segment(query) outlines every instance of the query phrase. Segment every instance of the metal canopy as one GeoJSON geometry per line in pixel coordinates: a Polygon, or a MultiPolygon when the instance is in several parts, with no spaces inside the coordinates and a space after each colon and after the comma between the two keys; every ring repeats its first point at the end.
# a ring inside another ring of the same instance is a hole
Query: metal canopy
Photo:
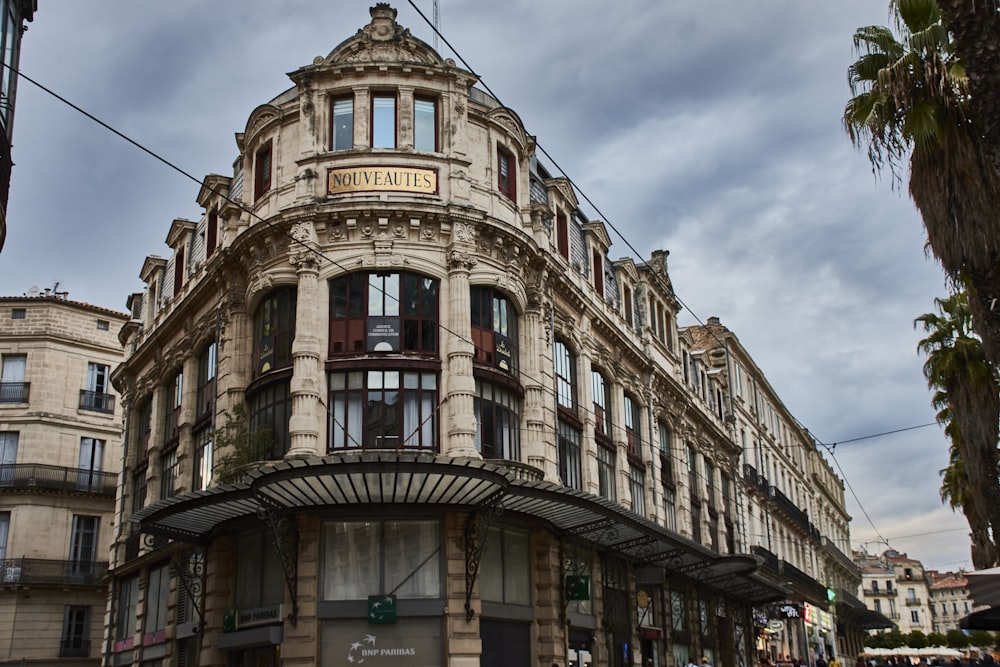
{"type": "Polygon", "coordinates": [[[205,543],[229,521],[257,515],[263,505],[292,512],[310,508],[368,505],[432,505],[475,510],[498,492],[501,511],[525,515],[549,525],[555,533],[579,539],[627,558],[641,565],[662,567],[668,573],[679,574],[742,601],[759,604],[784,598],[789,592],[755,574],[759,559],[744,555],[720,557],[712,551],[606,499],[551,483],[521,479],[515,470],[498,462],[407,452],[368,452],[275,462],[251,472],[238,484],[182,494],[156,503],[132,515],[142,532],[194,543],[205,543]]]}

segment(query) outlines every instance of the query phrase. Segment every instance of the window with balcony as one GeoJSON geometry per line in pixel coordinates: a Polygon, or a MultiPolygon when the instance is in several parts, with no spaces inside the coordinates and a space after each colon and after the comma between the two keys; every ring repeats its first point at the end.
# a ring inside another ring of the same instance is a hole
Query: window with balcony
{"type": "Polygon", "coordinates": [[[436,372],[381,370],[368,370],[330,373],[328,377],[329,385],[329,451],[348,449],[413,449],[435,451],[437,447],[438,404],[439,396],[436,372]]]}
{"type": "Polygon", "coordinates": [[[371,128],[372,148],[396,148],[397,142],[396,94],[376,93],[372,95],[371,128]]]}
{"type": "Polygon", "coordinates": [[[436,117],[437,113],[437,102],[434,98],[416,96],[414,100],[414,147],[415,151],[438,152],[438,137],[436,117]]]}
{"type": "Polygon", "coordinates": [[[400,599],[434,599],[442,597],[442,539],[440,522],[432,520],[386,520],[382,521],[331,521],[323,524],[322,582],[320,588],[322,600],[365,600],[370,595],[394,594],[400,599]]]}
{"type": "Polygon", "coordinates": [[[489,287],[473,286],[470,290],[471,312],[471,332],[475,350],[474,362],[514,375],[518,367],[518,325],[517,314],[506,295],[489,287]]]}
{"type": "Polygon", "coordinates": [[[103,487],[102,463],[105,444],[104,440],[87,437],[82,437],[80,441],[77,476],[77,489],[97,491],[103,487]]]}
{"type": "Polygon", "coordinates": [[[272,143],[269,141],[256,151],[254,158],[254,199],[255,201],[271,190],[272,182],[272,143]]]}
{"type": "Polygon", "coordinates": [[[19,432],[13,431],[0,431],[0,484],[13,482],[19,442],[19,432]]]}
{"type": "Polygon", "coordinates": [[[26,354],[5,354],[0,356],[0,403],[28,403],[29,383],[25,382],[26,360],[26,354]]]}
{"type": "Polygon", "coordinates": [[[73,515],[70,542],[69,564],[71,574],[78,574],[89,575],[94,573],[97,550],[97,545],[99,521],[99,517],[93,516],[73,515]]]}
{"type": "Polygon", "coordinates": [[[65,605],[60,644],[59,657],[88,657],[90,653],[90,622],[91,608],[87,606],[65,605]]]}
{"type": "Polygon", "coordinates": [[[480,595],[483,600],[500,603],[526,606],[531,604],[531,584],[530,575],[531,569],[529,542],[529,535],[525,531],[503,526],[491,526],[480,566],[480,595]]]}
{"type": "Polygon", "coordinates": [[[503,195],[515,203],[516,201],[517,163],[513,154],[504,147],[498,144],[497,147],[498,165],[497,169],[498,177],[498,189],[503,195]]]}
{"type": "Polygon", "coordinates": [[[373,273],[357,272],[338,277],[330,281],[330,325],[329,352],[331,356],[363,354],[367,352],[436,355],[438,342],[439,280],[412,273],[373,273]]]}
{"type": "Polygon", "coordinates": [[[353,97],[346,97],[333,100],[332,127],[331,131],[332,143],[332,150],[337,151],[350,149],[354,147],[354,102],[353,97]]]}
{"type": "Polygon", "coordinates": [[[556,340],[553,349],[557,404],[558,409],[557,438],[558,460],[560,478],[564,485],[578,489],[582,488],[581,424],[577,415],[576,358],[562,340],[556,340]]]}
{"type": "Polygon", "coordinates": [[[476,448],[484,458],[515,460],[520,460],[520,398],[517,393],[503,386],[476,379],[476,395],[474,401],[474,411],[477,425],[476,436],[476,448]]]}

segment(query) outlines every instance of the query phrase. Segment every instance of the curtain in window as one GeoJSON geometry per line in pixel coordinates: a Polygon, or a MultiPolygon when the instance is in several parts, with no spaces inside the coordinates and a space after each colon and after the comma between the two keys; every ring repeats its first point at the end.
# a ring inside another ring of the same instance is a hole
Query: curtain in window
{"type": "Polygon", "coordinates": [[[26,366],[26,355],[9,355],[2,358],[2,371],[0,371],[0,382],[24,382],[26,366]]]}
{"type": "Polygon", "coordinates": [[[327,524],[324,528],[324,553],[323,600],[350,600],[367,599],[368,595],[379,594],[378,523],[368,522],[337,522],[327,524]]]}

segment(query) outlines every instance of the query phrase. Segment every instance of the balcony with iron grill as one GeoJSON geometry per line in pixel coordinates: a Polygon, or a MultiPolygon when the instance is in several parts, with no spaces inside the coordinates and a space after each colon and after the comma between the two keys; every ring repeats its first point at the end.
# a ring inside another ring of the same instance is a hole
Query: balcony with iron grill
{"type": "Polygon", "coordinates": [[[2,382],[0,385],[0,404],[21,404],[28,403],[30,388],[30,382],[2,382]]]}
{"type": "Polygon", "coordinates": [[[69,560],[56,560],[25,558],[0,560],[0,582],[4,587],[19,586],[101,586],[108,569],[108,562],[69,560]]]}
{"type": "Polygon", "coordinates": [[[0,492],[15,490],[80,493],[111,497],[115,497],[117,486],[117,474],[84,469],[29,463],[25,464],[0,464],[0,492]]]}
{"type": "Polygon", "coordinates": [[[115,396],[107,393],[87,390],[80,390],[80,398],[79,409],[96,412],[104,414],[113,415],[115,411],[115,396]]]}

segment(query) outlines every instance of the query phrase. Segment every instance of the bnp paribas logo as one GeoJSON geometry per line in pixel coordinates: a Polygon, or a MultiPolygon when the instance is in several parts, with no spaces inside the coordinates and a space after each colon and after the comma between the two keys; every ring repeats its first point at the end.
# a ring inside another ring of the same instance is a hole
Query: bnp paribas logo
{"type": "Polygon", "coordinates": [[[391,647],[378,647],[377,635],[366,634],[363,638],[351,644],[347,656],[347,663],[360,665],[370,658],[416,656],[416,648],[395,646],[391,647]]]}

